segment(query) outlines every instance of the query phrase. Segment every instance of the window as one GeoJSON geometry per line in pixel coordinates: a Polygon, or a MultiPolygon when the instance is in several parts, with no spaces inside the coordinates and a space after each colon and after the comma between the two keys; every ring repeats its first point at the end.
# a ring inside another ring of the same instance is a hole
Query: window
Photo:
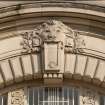
{"type": "Polygon", "coordinates": [[[5,95],[0,95],[0,105],[7,105],[7,94],[5,95]]]}
{"type": "Polygon", "coordinates": [[[101,95],[100,98],[100,105],[105,105],[105,96],[103,95],[101,95]]]}
{"type": "Polygon", "coordinates": [[[29,88],[28,93],[28,99],[29,105],[78,105],[78,98],[79,100],[78,96],[79,98],[78,93],[78,89],[66,87],[59,87],[61,88],[53,87],[49,87],[41,88],[36,87],[32,88],[29,88]]]}

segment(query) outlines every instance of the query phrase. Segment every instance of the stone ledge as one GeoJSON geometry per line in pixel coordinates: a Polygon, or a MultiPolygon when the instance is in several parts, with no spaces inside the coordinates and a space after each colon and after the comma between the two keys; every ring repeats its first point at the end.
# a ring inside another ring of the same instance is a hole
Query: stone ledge
{"type": "Polygon", "coordinates": [[[33,1],[35,2],[31,1],[33,3],[25,4],[24,5],[25,1],[20,4],[16,4],[5,7],[0,9],[0,13],[1,13],[13,10],[18,10],[22,8],[33,7],[42,7],[46,6],[44,7],[51,6],[49,7],[53,6],[57,6],[57,4],[60,8],[60,6],[63,7],[79,8],[85,9],[90,10],[88,9],[93,10],[103,12],[105,11],[105,7],[103,7],[93,4],[88,4],[87,2],[87,4],[79,2],[74,2],[70,0],[56,0],[58,1],[54,0],[49,0],[51,1],[45,0],[39,0],[41,1],[37,0],[33,1]]]}

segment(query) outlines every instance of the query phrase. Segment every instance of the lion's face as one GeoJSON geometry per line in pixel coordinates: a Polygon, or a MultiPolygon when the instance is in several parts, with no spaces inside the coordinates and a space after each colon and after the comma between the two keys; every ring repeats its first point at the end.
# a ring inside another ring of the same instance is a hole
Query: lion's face
{"type": "Polygon", "coordinates": [[[52,21],[48,21],[42,24],[39,29],[38,32],[39,30],[39,35],[44,39],[42,40],[47,40],[52,39],[50,40],[64,41],[66,36],[67,34],[67,36],[71,35],[72,37],[73,33],[72,30],[68,27],[59,21],[51,20],[52,21]]]}

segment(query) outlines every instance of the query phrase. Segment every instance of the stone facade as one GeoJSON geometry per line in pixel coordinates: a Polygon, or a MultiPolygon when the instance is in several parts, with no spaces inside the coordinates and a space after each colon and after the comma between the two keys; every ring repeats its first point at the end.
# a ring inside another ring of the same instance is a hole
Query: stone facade
{"type": "Polygon", "coordinates": [[[87,4],[82,2],[72,2],[68,0],[66,1],[58,1],[53,0],[49,1],[46,0],[42,1],[37,1],[25,4],[17,4],[13,6],[2,8],[0,8],[0,14],[1,12],[0,19],[0,89],[1,87],[0,94],[8,93],[8,105],[27,105],[27,92],[23,89],[33,85],[38,86],[64,86],[65,84],[68,86],[72,84],[76,87],[77,83],[79,88],[81,88],[86,84],[89,89],[84,88],[80,90],[80,94],[79,96],[81,105],[99,105],[99,94],[98,92],[105,94],[104,90],[105,86],[105,35],[104,37],[105,31],[105,6],[93,5],[90,3],[87,4]],[[93,88],[98,91],[99,92],[94,91],[93,92],[93,88]],[[14,84],[15,90],[12,89],[14,84]],[[8,90],[9,86],[12,88],[8,90]],[[21,88],[22,89],[16,89],[21,88]]]}

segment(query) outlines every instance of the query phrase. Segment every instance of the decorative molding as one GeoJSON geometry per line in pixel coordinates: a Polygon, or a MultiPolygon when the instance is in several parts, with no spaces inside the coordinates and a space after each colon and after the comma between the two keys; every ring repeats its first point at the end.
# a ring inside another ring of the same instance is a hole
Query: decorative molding
{"type": "Polygon", "coordinates": [[[23,48],[23,51],[21,52],[28,53],[32,53],[42,51],[39,53],[43,54],[44,62],[45,71],[48,72],[50,71],[48,70],[55,72],[63,72],[64,70],[64,51],[74,53],[81,52],[82,54],[83,50],[84,46],[85,46],[85,42],[84,41],[79,34],[71,29],[71,28],[64,24],[60,21],[53,20],[49,20],[39,25],[37,25],[35,29],[29,32],[26,32],[22,34],[23,42],[22,40],[21,44],[23,48]]]}
{"type": "Polygon", "coordinates": [[[97,97],[97,96],[96,92],[89,89],[82,89],[81,93],[82,91],[82,97],[81,95],[82,98],[81,99],[82,105],[96,105],[97,97]]]}
{"type": "Polygon", "coordinates": [[[23,51],[21,52],[26,52],[30,53],[32,52],[36,52],[40,51],[40,47],[44,45],[42,44],[45,42],[61,42],[60,44],[61,50],[64,46],[65,47],[65,51],[68,52],[76,53],[77,52],[83,52],[83,48],[85,48],[85,42],[83,38],[79,33],[72,30],[71,28],[64,24],[60,21],[53,20],[49,20],[37,26],[36,27],[35,29],[29,32],[22,33],[23,42],[22,40],[21,44],[23,48],[23,51]]]}
{"type": "Polygon", "coordinates": [[[10,98],[8,98],[9,104],[10,105],[24,105],[24,89],[19,89],[8,93],[8,97],[10,98]]]}
{"type": "Polygon", "coordinates": [[[30,31],[32,32],[24,32],[26,33],[22,34],[23,40],[21,43],[21,44],[23,48],[22,52],[29,52],[27,53],[35,52],[36,50],[36,52],[40,51],[40,50],[39,46],[41,45],[41,40],[39,36],[34,33],[34,31],[30,31]]]}
{"type": "Polygon", "coordinates": [[[63,74],[59,73],[61,74],[53,73],[45,73],[43,77],[44,78],[56,79],[54,78],[58,79],[56,78],[61,78],[62,79],[63,78],[63,74]]]}
{"type": "Polygon", "coordinates": [[[77,32],[75,32],[74,45],[74,50],[76,50],[78,52],[84,52],[83,47],[84,49],[86,45],[85,41],[82,36],[79,36],[81,35],[77,32]]]}
{"type": "Polygon", "coordinates": [[[42,0],[38,1],[40,0],[35,0],[35,2],[33,3],[27,4],[29,3],[25,4],[16,4],[12,6],[13,5],[8,6],[10,7],[0,8],[0,13],[9,12],[9,11],[18,10],[22,8],[25,8],[25,9],[30,8],[28,9],[33,8],[42,7],[40,6],[44,7],[48,6],[46,7],[58,7],[56,6],[63,7],[73,8],[77,8],[80,9],[78,8],[82,9],[80,8],[87,10],[91,10],[95,11],[104,12],[105,11],[105,7],[103,6],[96,5],[92,5],[92,3],[90,4],[91,3],[84,4],[86,3],[82,3],[78,2],[80,3],[75,2],[67,1],[69,0],[62,1],[50,0],[50,4],[48,0],[46,1],[47,0],[42,0]],[[20,6],[21,8],[19,8],[20,6]]]}
{"type": "Polygon", "coordinates": [[[43,77],[44,79],[44,83],[47,84],[59,84],[63,82],[63,74],[59,73],[44,73],[43,77]]]}
{"type": "Polygon", "coordinates": [[[77,32],[74,32],[74,36],[71,38],[67,37],[66,42],[65,50],[66,52],[79,53],[83,53],[84,51],[85,45],[86,47],[85,41],[82,36],[79,36],[81,35],[77,32]]]}

